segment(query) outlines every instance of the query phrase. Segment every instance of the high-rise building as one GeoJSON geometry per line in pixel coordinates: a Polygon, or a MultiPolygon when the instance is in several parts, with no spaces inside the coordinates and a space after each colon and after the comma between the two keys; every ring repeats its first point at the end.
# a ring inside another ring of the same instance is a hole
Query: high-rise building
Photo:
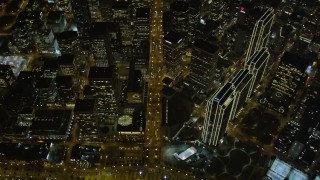
{"type": "Polygon", "coordinates": [[[118,116],[117,104],[116,101],[114,87],[115,82],[114,81],[115,77],[114,66],[108,67],[91,67],[88,78],[90,86],[94,89],[94,97],[97,103],[96,105],[95,112],[99,119],[100,127],[99,131],[102,136],[113,135],[116,131],[116,124],[118,116]]]}
{"type": "Polygon", "coordinates": [[[215,146],[218,145],[219,142],[223,136],[226,130],[228,122],[233,118],[232,116],[232,112],[234,112],[234,103],[235,97],[234,88],[233,84],[229,83],[227,83],[211,96],[207,102],[206,112],[205,116],[204,125],[201,138],[204,143],[215,146]]]}
{"type": "Polygon", "coordinates": [[[185,51],[186,44],[185,40],[183,36],[175,32],[171,32],[169,33],[163,37],[164,61],[167,70],[167,74],[171,76],[176,77],[180,72],[182,65],[182,57],[181,57],[185,51]]]}
{"type": "Polygon", "coordinates": [[[72,54],[75,53],[75,54],[79,51],[80,43],[77,31],[65,31],[63,32],[58,34],[57,36],[57,40],[60,51],[63,55],[63,53],[68,53],[72,54]]]}
{"type": "Polygon", "coordinates": [[[114,0],[112,5],[113,15],[113,20],[114,22],[118,22],[120,24],[122,45],[127,46],[128,46],[132,45],[134,33],[129,17],[130,17],[131,7],[131,1],[121,0],[114,0]]]}
{"type": "Polygon", "coordinates": [[[62,55],[58,57],[57,61],[58,61],[59,70],[59,74],[62,75],[68,76],[72,76],[76,75],[75,58],[74,54],[62,54],[62,55]]]}
{"type": "Polygon", "coordinates": [[[190,85],[196,89],[197,90],[202,90],[207,88],[210,84],[210,83],[214,81],[215,70],[216,68],[218,57],[218,52],[219,48],[217,46],[210,43],[206,41],[200,40],[196,40],[192,48],[192,54],[190,66],[190,85]]]}
{"type": "Polygon", "coordinates": [[[114,21],[119,22],[127,22],[129,15],[129,10],[130,12],[129,6],[130,8],[131,1],[121,0],[114,0],[112,4],[113,13],[113,17],[114,21]]]}
{"type": "Polygon", "coordinates": [[[66,27],[67,23],[64,11],[50,11],[47,17],[47,19],[46,24],[48,29],[53,29],[51,30],[55,33],[59,33],[63,31],[64,31],[65,27],[66,27]]]}
{"type": "Polygon", "coordinates": [[[265,105],[269,108],[279,112],[279,113],[284,114],[288,112],[290,105],[293,101],[296,96],[298,90],[303,87],[307,79],[307,75],[306,71],[308,67],[309,61],[306,59],[295,54],[289,52],[285,52],[280,61],[278,68],[275,73],[268,87],[263,95],[259,98],[259,103],[265,105]]]}
{"type": "Polygon", "coordinates": [[[60,52],[57,40],[54,35],[54,32],[50,29],[45,29],[37,32],[34,36],[34,40],[37,46],[39,53],[43,55],[54,56],[60,56],[61,54],[61,52],[60,52]]]}
{"type": "Polygon", "coordinates": [[[72,6],[74,16],[74,20],[77,25],[78,31],[79,31],[79,35],[82,36],[87,35],[89,29],[91,25],[91,16],[89,7],[88,2],[87,0],[72,0],[71,4],[72,6]]]}
{"type": "Polygon", "coordinates": [[[188,38],[189,42],[194,42],[195,38],[195,30],[196,26],[199,22],[200,21],[200,17],[201,1],[197,0],[190,0],[189,3],[189,25],[188,38]]]}
{"type": "Polygon", "coordinates": [[[270,34],[270,30],[273,23],[274,16],[274,9],[272,8],[270,8],[265,11],[265,12],[255,24],[247,52],[246,53],[246,62],[248,62],[255,52],[260,50],[262,48],[266,47],[268,43],[268,41],[270,34]]]}
{"type": "Polygon", "coordinates": [[[141,41],[140,45],[136,48],[135,53],[135,60],[133,61],[132,62],[135,70],[141,70],[142,73],[144,78],[147,78],[148,76],[147,70],[148,68],[149,59],[150,49],[150,45],[149,40],[143,40],[145,41],[141,41]]]}
{"type": "Polygon", "coordinates": [[[251,96],[251,95],[254,91],[254,90],[261,81],[265,72],[266,66],[267,66],[270,55],[267,48],[262,48],[264,49],[261,49],[254,54],[253,55],[249,60],[246,65],[246,67],[253,76],[253,78],[251,84],[250,90],[248,95],[251,96]]]}
{"type": "Polygon", "coordinates": [[[179,1],[175,1],[170,5],[171,19],[172,29],[173,31],[181,33],[185,35],[188,33],[189,25],[188,27],[189,21],[189,5],[188,3],[184,1],[178,0],[179,1]]]}
{"type": "Polygon", "coordinates": [[[135,38],[138,42],[136,43],[140,44],[140,41],[144,40],[148,40],[149,39],[150,27],[150,8],[137,8],[136,11],[135,27],[136,31],[135,38]]]}
{"type": "Polygon", "coordinates": [[[80,126],[79,140],[84,141],[96,141],[99,139],[98,130],[98,121],[95,115],[94,111],[96,102],[95,103],[95,99],[77,99],[75,104],[73,121],[78,122],[80,126]]]}
{"type": "Polygon", "coordinates": [[[95,62],[96,66],[101,67],[108,67],[111,63],[112,65],[111,59],[111,55],[110,38],[107,31],[107,23],[105,22],[96,22],[91,25],[89,36],[90,34],[90,40],[91,46],[95,60],[95,62]]]}
{"type": "Polygon", "coordinates": [[[56,96],[57,92],[56,90],[56,86],[52,78],[41,78],[39,79],[38,79],[35,85],[35,92],[36,96],[34,104],[34,106],[40,107],[44,107],[48,105],[52,105],[54,103],[56,96]]]}
{"type": "Polygon", "coordinates": [[[118,54],[122,52],[122,38],[121,36],[122,32],[120,28],[120,24],[117,22],[106,22],[106,30],[110,39],[110,48],[112,56],[112,60],[111,60],[113,63],[114,56],[118,56],[115,54],[118,54]]]}
{"type": "Polygon", "coordinates": [[[241,70],[239,71],[238,71],[230,82],[231,83],[233,84],[235,93],[234,102],[234,112],[232,112],[232,120],[238,114],[240,110],[244,105],[247,101],[249,93],[250,93],[250,89],[253,76],[253,75],[249,73],[249,70],[241,70]]]}

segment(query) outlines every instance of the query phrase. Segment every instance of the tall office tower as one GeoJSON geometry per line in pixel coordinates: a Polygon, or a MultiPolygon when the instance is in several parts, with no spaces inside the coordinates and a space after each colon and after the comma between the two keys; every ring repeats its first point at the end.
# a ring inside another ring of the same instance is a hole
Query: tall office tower
{"type": "Polygon", "coordinates": [[[170,6],[171,18],[171,29],[176,32],[182,33],[183,35],[187,35],[189,27],[189,5],[187,2],[179,0],[176,0],[178,1],[174,1],[170,6]]]}
{"type": "Polygon", "coordinates": [[[95,132],[98,132],[98,121],[96,117],[95,116],[95,111],[94,113],[96,103],[94,99],[77,99],[75,104],[74,111],[74,115],[73,119],[74,121],[79,123],[80,128],[79,139],[81,141],[98,141],[99,139],[99,135],[95,132]]]}
{"type": "Polygon", "coordinates": [[[121,54],[122,50],[122,41],[120,25],[118,22],[106,22],[106,30],[108,34],[108,36],[110,40],[110,48],[112,56],[110,63],[112,64],[112,63],[116,56],[120,56],[118,55],[121,54]]]}
{"type": "Polygon", "coordinates": [[[139,43],[144,40],[148,40],[149,39],[150,31],[150,8],[138,8],[136,9],[135,22],[135,29],[136,31],[135,38],[137,42],[137,44],[141,44],[139,43]]]}
{"type": "Polygon", "coordinates": [[[141,71],[143,75],[144,79],[148,78],[148,74],[147,72],[149,60],[150,49],[150,45],[149,40],[143,40],[145,41],[141,41],[140,45],[135,49],[135,58],[133,62],[132,60],[133,65],[135,70],[141,70],[141,71]]]}
{"type": "Polygon", "coordinates": [[[130,8],[131,2],[132,1],[118,0],[114,0],[112,5],[113,13],[113,20],[114,22],[118,22],[120,25],[121,32],[122,38],[122,45],[128,46],[132,45],[134,33],[133,29],[131,26],[129,18],[131,7],[130,8]]]}
{"type": "Polygon", "coordinates": [[[72,0],[71,4],[72,6],[74,16],[74,20],[77,25],[78,31],[80,36],[84,36],[87,35],[88,32],[91,25],[91,16],[87,0],[72,0]]]}
{"type": "Polygon", "coordinates": [[[109,67],[91,67],[88,78],[90,86],[94,89],[93,93],[95,98],[97,102],[95,112],[100,120],[99,125],[100,123],[100,132],[102,136],[111,135],[116,132],[116,123],[118,116],[117,104],[116,102],[114,88],[114,71],[115,71],[113,66],[109,67]]]}
{"type": "Polygon", "coordinates": [[[108,67],[111,63],[112,65],[111,56],[110,38],[107,31],[107,23],[105,22],[93,22],[90,29],[89,35],[91,46],[95,60],[95,65],[99,67],[108,67]]]}
{"type": "Polygon", "coordinates": [[[60,56],[61,54],[61,52],[60,52],[57,40],[54,35],[54,32],[50,29],[43,29],[41,30],[40,30],[34,34],[34,41],[40,54],[42,55],[53,56],[60,56]]]}
{"type": "Polygon", "coordinates": [[[185,51],[186,45],[186,44],[185,40],[183,36],[175,32],[171,32],[166,35],[163,38],[164,59],[164,63],[166,67],[167,72],[166,73],[171,76],[174,77],[178,76],[180,72],[182,65],[182,57],[181,57],[185,51]]]}
{"type": "Polygon", "coordinates": [[[242,70],[238,71],[230,82],[232,85],[233,83],[235,93],[234,108],[234,112],[232,112],[232,120],[235,116],[236,117],[240,110],[244,105],[247,102],[248,96],[250,92],[251,83],[253,78],[253,75],[249,73],[249,70],[242,70]]]}
{"type": "Polygon", "coordinates": [[[197,0],[190,0],[189,5],[189,26],[188,37],[188,41],[193,43],[195,40],[195,29],[200,20],[200,15],[201,1],[197,0]]]}
{"type": "Polygon", "coordinates": [[[265,12],[261,17],[255,24],[251,38],[248,49],[246,53],[246,63],[248,62],[253,55],[254,54],[261,49],[267,46],[269,37],[270,35],[270,31],[273,21],[274,17],[275,17],[274,13],[274,9],[270,8],[265,11],[265,12]]]}
{"type": "Polygon", "coordinates": [[[234,112],[234,102],[235,98],[234,87],[231,83],[227,83],[222,87],[215,93],[211,96],[207,102],[206,112],[205,116],[204,125],[201,138],[204,143],[215,146],[218,145],[219,142],[223,136],[226,131],[227,126],[228,122],[232,119],[232,112],[234,112]]]}
{"type": "Polygon", "coordinates": [[[190,66],[190,76],[189,74],[190,81],[190,85],[196,89],[194,90],[199,90],[197,91],[203,90],[209,87],[210,83],[214,81],[215,70],[216,68],[218,57],[218,47],[205,41],[201,40],[196,40],[192,47],[192,54],[190,66]]]}
{"type": "Polygon", "coordinates": [[[262,48],[254,54],[253,55],[249,60],[246,65],[246,67],[253,76],[253,78],[251,84],[250,90],[248,95],[251,96],[254,91],[254,90],[261,81],[265,72],[266,66],[267,66],[270,55],[267,48],[262,48]]]}

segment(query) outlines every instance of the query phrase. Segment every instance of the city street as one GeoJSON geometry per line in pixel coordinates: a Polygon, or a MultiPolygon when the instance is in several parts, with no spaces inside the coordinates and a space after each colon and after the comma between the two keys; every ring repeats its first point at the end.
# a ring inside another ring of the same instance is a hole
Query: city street
{"type": "Polygon", "coordinates": [[[151,17],[152,15],[151,21],[150,44],[150,54],[149,67],[148,92],[147,107],[146,124],[145,141],[145,145],[147,165],[151,167],[159,163],[160,156],[161,142],[161,133],[162,111],[162,104],[160,92],[162,88],[162,80],[163,72],[162,74],[163,60],[162,44],[163,32],[162,18],[163,14],[163,1],[159,0],[155,0],[153,3],[151,17]]]}

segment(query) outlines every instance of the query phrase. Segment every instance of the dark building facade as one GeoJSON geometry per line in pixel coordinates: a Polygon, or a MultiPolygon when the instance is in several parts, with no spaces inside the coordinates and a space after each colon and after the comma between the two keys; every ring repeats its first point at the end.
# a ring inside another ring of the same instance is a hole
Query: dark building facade
{"type": "Polygon", "coordinates": [[[189,75],[191,86],[195,88],[197,90],[201,90],[205,89],[214,81],[215,69],[217,64],[218,56],[218,50],[219,48],[217,46],[202,40],[196,40],[192,47],[192,54],[190,66],[190,75],[189,75]]]}

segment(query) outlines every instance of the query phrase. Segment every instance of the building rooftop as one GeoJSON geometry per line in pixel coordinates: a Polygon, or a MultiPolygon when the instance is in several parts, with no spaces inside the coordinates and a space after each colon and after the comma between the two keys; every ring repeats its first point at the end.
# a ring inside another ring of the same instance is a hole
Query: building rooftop
{"type": "Polygon", "coordinates": [[[41,74],[36,72],[30,71],[21,71],[17,79],[17,81],[25,81],[29,80],[32,81],[38,79],[41,75],[41,74]]]}
{"type": "Polygon", "coordinates": [[[46,59],[44,60],[43,69],[46,70],[58,70],[58,63],[57,59],[46,59]]]}
{"type": "Polygon", "coordinates": [[[169,44],[176,44],[181,42],[183,37],[183,36],[178,33],[174,32],[169,32],[168,34],[163,37],[164,41],[169,44]]]}
{"type": "Polygon", "coordinates": [[[309,64],[309,61],[308,60],[298,56],[299,55],[296,55],[290,52],[285,52],[281,59],[281,62],[286,64],[290,64],[297,68],[299,70],[303,73],[304,73],[307,68],[309,64]]]}
{"type": "Polygon", "coordinates": [[[113,1],[112,8],[113,9],[120,10],[124,9],[122,10],[127,10],[129,6],[129,2],[127,1],[113,1]]]}
{"type": "Polygon", "coordinates": [[[72,110],[70,109],[39,109],[35,111],[35,117],[33,121],[32,120],[32,125],[30,126],[30,130],[32,135],[64,135],[67,133],[69,124],[72,117],[72,110]]]}
{"type": "Polygon", "coordinates": [[[95,93],[94,88],[93,88],[89,85],[85,85],[84,88],[83,92],[84,96],[89,95],[93,95],[95,93]]]}
{"type": "Polygon", "coordinates": [[[114,74],[114,68],[113,66],[111,67],[91,67],[90,70],[89,74],[88,79],[112,79],[114,74]]]}
{"type": "Polygon", "coordinates": [[[214,101],[219,102],[220,105],[224,104],[224,103],[231,94],[233,92],[232,88],[232,84],[230,83],[225,84],[219,91],[218,89],[218,91],[214,96],[214,101]]]}
{"type": "Polygon", "coordinates": [[[77,99],[75,105],[74,112],[77,113],[84,113],[82,112],[89,113],[93,113],[94,109],[95,101],[94,99],[77,99]]]}
{"type": "Polygon", "coordinates": [[[197,0],[190,0],[189,2],[189,6],[194,9],[200,9],[201,5],[201,1],[197,0]]]}
{"type": "Polygon", "coordinates": [[[50,78],[39,78],[36,83],[35,88],[40,89],[46,89],[51,87],[52,79],[50,78]]]}
{"type": "Polygon", "coordinates": [[[47,17],[47,22],[50,23],[59,23],[62,19],[64,15],[64,11],[50,11],[47,17]]]}
{"type": "Polygon", "coordinates": [[[77,31],[66,31],[59,33],[57,36],[58,43],[59,42],[73,40],[78,38],[78,34],[77,31]]]}
{"type": "Polygon", "coordinates": [[[167,77],[166,77],[161,81],[166,85],[170,85],[173,81],[171,78],[167,77]]]}
{"type": "Polygon", "coordinates": [[[245,86],[252,77],[253,75],[249,73],[249,70],[240,70],[232,80],[231,83],[233,83],[235,87],[235,88],[239,90],[243,88],[243,86],[245,86]]]}
{"type": "Polygon", "coordinates": [[[60,76],[56,76],[55,81],[58,88],[71,88],[73,85],[72,77],[70,76],[64,76],[58,75],[60,76]]]}
{"type": "Polygon", "coordinates": [[[254,54],[252,56],[248,63],[251,64],[253,63],[255,68],[258,69],[260,69],[261,65],[265,62],[266,62],[266,58],[270,55],[269,54],[267,50],[267,48],[264,48],[254,54]]]}
{"type": "Polygon", "coordinates": [[[149,18],[150,16],[150,8],[137,8],[136,13],[136,18],[149,18]]]}
{"type": "Polygon", "coordinates": [[[140,70],[132,70],[129,75],[128,86],[128,91],[139,91],[143,88],[141,87],[142,81],[142,74],[140,70]]]}
{"type": "Polygon", "coordinates": [[[179,0],[177,1],[173,1],[175,2],[171,3],[170,8],[171,11],[180,12],[184,12],[188,11],[189,7],[189,4],[186,2],[179,0]]]}
{"type": "Polygon", "coordinates": [[[187,96],[179,92],[178,92],[173,95],[173,96],[169,98],[163,97],[162,100],[162,107],[163,109],[167,109],[169,111],[162,111],[162,126],[172,126],[176,125],[181,124],[189,120],[190,116],[192,113],[194,106],[194,104],[190,97],[187,96]],[[168,119],[165,118],[167,117],[168,119]]]}
{"type": "Polygon", "coordinates": [[[74,56],[75,58],[74,54],[62,54],[62,55],[58,57],[58,61],[59,65],[73,65],[74,61],[74,56]]]}
{"type": "Polygon", "coordinates": [[[120,32],[120,27],[119,23],[115,22],[93,22],[90,29],[89,34],[94,37],[95,36],[107,36],[108,33],[116,33],[120,32]]]}
{"type": "Polygon", "coordinates": [[[198,48],[212,54],[216,53],[218,50],[219,49],[218,46],[215,45],[203,40],[199,39],[194,42],[194,47],[198,48]]]}
{"type": "Polygon", "coordinates": [[[145,109],[143,105],[140,106],[137,106],[134,110],[134,111],[131,117],[131,115],[124,115],[119,118],[118,123],[117,130],[121,132],[143,132],[145,129],[145,120],[146,122],[145,115],[145,109]]]}

